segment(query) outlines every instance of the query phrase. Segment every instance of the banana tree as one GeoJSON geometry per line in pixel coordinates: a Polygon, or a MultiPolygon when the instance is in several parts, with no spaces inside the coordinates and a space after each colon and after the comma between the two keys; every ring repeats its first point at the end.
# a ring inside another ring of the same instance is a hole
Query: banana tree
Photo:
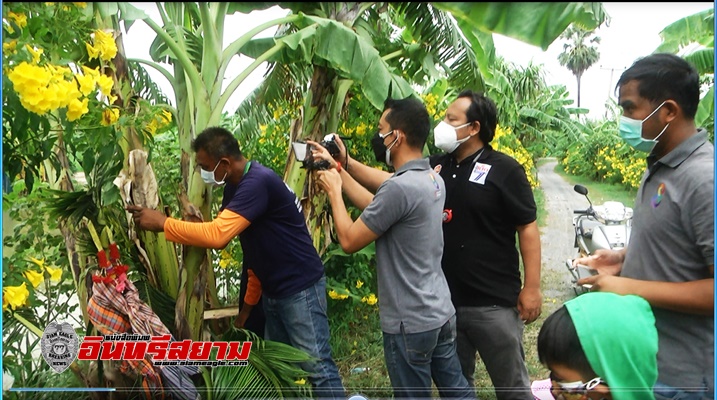
{"type": "Polygon", "coordinates": [[[705,92],[699,104],[695,120],[696,125],[704,127],[714,134],[711,128],[714,124],[714,8],[709,8],[704,11],[685,17],[670,24],[660,32],[662,42],[653,53],[666,52],[679,55],[694,65],[702,77],[704,82],[708,88],[705,92]]]}
{"type": "MultiPolygon", "coordinates": [[[[323,134],[336,131],[339,116],[344,110],[350,90],[363,93],[380,110],[387,94],[386,86],[390,81],[392,97],[403,97],[416,94],[411,90],[403,91],[403,79],[417,86],[427,86],[439,78],[448,77],[451,86],[483,89],[487,80],[493,79],[491,65],[495,56],[491,30],[546,48],[573,21],[592,27],[599,26],[607,17],[600,3],[574,3],[568,5],[492,3],[469,4],[463,3],[300,3],[276,3],[296,14],[302,13],[305,17],[295,22],[297,31],[287,36],[256,40],[245,47],[241,52],[251,57],[258,57],[274,45],[295,35],[307,38],[305,29],[316,23],[311,47],[291,44],[269,59],[273,64],[296,72],[270,75],[262,93],[256,95],[267,103],[272,102],[269,89],[273,87],[303,87],[307,83],[302,81],[287,82],[286,77],[311,76],[302,109],[303,119],[294,123],[291,135],[292,140],[305,138],[320,139],[323,134]],[[366,60],[378,59],[374,65],[388,65],[388,69],[367,69],[366,60]],[[526,19],[516,19],[510,16],[526,15],[526,19]],[[550,19],[550,25],[538,23],[550,19]]],[[[289,151],[284,177],[287,182],[301,198],[309,227],[319,252],[323,251],[329,243],[321,243],[325,232],[321,223],[325,221],[324,198],[316,194],[300,164],[295,162],[293,153],[289,151]]],[[[245,102],[242,113],[248,115],[245,102]]]]}

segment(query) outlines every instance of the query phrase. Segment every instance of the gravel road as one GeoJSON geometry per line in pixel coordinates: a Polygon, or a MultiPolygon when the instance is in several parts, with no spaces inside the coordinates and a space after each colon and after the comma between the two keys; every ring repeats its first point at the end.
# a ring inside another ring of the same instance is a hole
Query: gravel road
{"type": "MultiPolygon", "coordinates": [[[[588,203],[584,196],[574,192],[573,186],[553,171],[558,161],[554,158],[546,158],[538,168],[538,179],[545,196],[545,204],[547,215],[545,226],[541,228],[541,255],[543,270],[546,274],[555,275],[562,278],[564,286],[560,287],[543,287],[544,296],[557,297],[558,293],[563,293],[571,287],[571,276],[565,266],[565,259],[574,258],[578,250],[573,246],[574,240],[574,232],[572,224],[573,210],[586,208],[588,203]],[[552,270],[559,274],[551,274],[552,270]]],[[[551,282],[559,286],[562,285],[559,278],[556,282],[551,282]]]]}

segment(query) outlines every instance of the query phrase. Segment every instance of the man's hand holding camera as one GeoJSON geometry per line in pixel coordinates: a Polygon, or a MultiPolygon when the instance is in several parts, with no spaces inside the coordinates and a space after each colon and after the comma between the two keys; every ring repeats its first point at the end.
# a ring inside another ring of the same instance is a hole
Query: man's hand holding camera
{"type": "MultiPolygon", "coordinates": [[[[313,141],[307,140],[307,143],[312,146],[312,156],[316,162],[316,160],[324,160],[328,162],[330,166],[330,168],[326,170],[317,170],[316,173],[317,181],[322,190],[324,190],[329,196],[336,195],[341,195],[342,180],[337,168],[339,164],[331,155],[327,149],[318,143],[313,141]]],[[[342,143],[338,146],[345,154],[345,148],[342,143]]],[[[339,140],[335,134],[335,140],[339,140]]],[[[340,153],[338,156],[341,157],[340,153]]]]}

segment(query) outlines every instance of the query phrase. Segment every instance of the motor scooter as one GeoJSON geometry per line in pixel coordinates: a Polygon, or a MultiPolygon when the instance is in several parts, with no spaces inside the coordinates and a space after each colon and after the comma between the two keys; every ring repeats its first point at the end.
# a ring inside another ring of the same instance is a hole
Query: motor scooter
{"type": "MultiPolygon", "coordinates": [[[[630,237],[633,209],[618,201],[607,201],[600,205],[593,205],[588,196],[588,189],[580,184],[574,186],[574,190],[578,193],[585,196],[590,206],[583,210],[574,210],[573,225],[575,233],[574,240],[574,245],[578,250],[577,258],[592,255],[599,249],[607,249],[618,250],[626,247],[630,237]]],[[[589,291],[591,285],[577,286],[577,280],[597,274],[597,270],[581,265],[573,266],[573,259],[568,259],[565,264],[572,276],[573,287],[576,295],[589,291]]]]}

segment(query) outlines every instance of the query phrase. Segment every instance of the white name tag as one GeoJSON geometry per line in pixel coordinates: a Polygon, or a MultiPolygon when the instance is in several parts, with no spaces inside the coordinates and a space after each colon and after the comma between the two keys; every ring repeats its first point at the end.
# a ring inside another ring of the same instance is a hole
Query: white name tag
{"type": "Polygon", "coordinates": [[[492,166],[486,164],[480,163],[476,163],[470,177],[469,176],[469,181],[483,185],[484,185],[487,176],[492,166]]]}

